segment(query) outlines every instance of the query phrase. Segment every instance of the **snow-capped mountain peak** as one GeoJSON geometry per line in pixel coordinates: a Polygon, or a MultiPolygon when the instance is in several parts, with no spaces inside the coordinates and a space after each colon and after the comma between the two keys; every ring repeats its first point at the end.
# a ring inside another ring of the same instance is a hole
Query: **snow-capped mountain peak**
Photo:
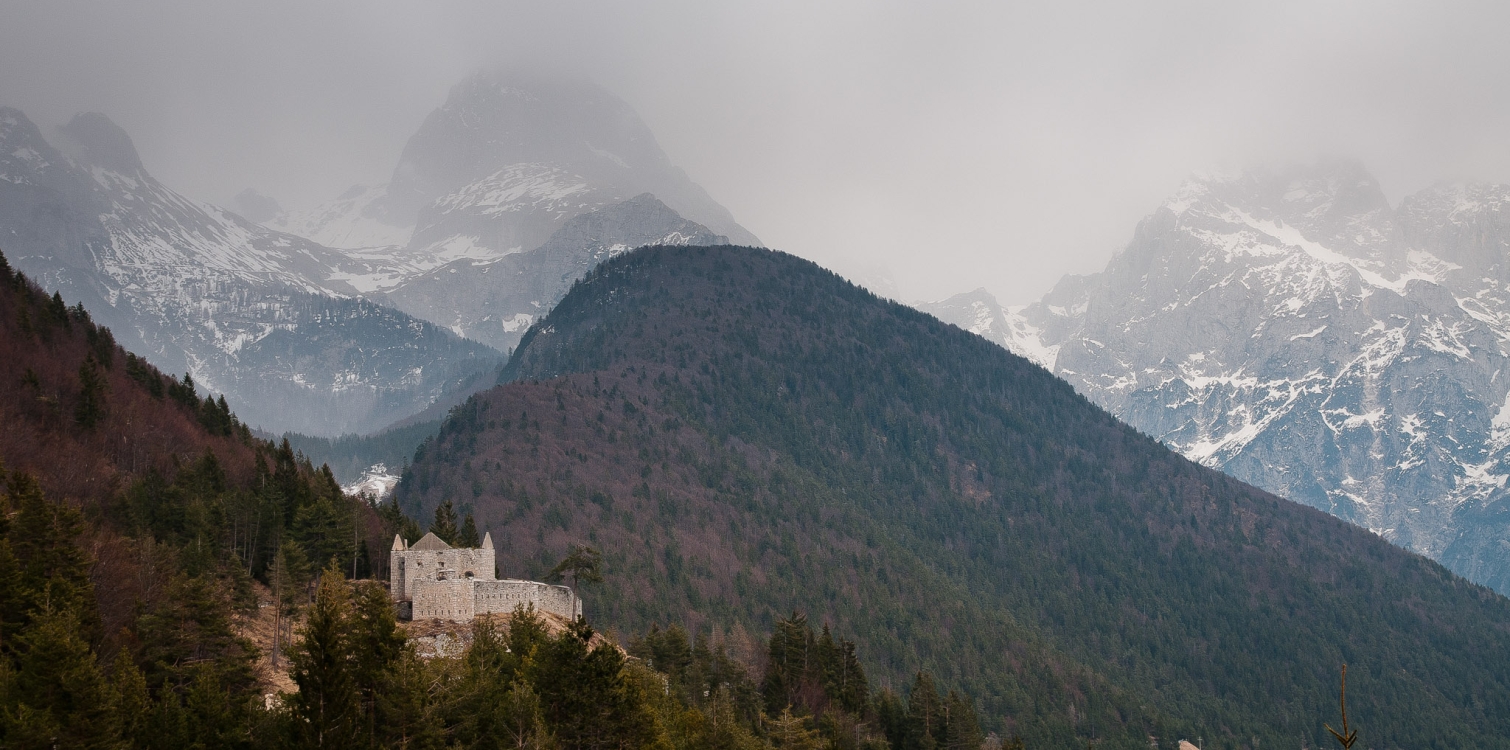
{"type": "Polygon", "coordinates": [[[1193,177],[1139,226],[1131,242],[1098,275],[1065,278],[1046,298],[1020,309],[994,306],[974,291],[924,308],[1042,362],[1050,351],[1052,369],[1112,412],[1188,456],[1282,495],[1332,512],[1433,557],[1478,581],[1510,591],[1510,557],[1499,541],[1509,528],[1497,511],[1510,499],[1510,376],[1510,189],[1489,185],[1436,185],[1390,207],[1376,181],[1356,162],[1333,160],[1312,165],[1193,177]]]}

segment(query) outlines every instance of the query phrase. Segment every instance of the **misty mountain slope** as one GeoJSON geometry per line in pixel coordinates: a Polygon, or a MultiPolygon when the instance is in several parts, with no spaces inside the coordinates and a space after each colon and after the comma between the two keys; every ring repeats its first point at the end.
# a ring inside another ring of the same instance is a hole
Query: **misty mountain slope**
{"type": "Polygon", "coordinates": [[[1034,306],[1001,313],[1010,329],[1035,332],[1026,345],[957,312],[964,299],[929,309],[1020,352],[1053,351],[1052,369],[1108,410],[1193,459],[1374,530],[1392,541],[1431,556],[1474,580],[1510,591],[1510,551],[1505,544],[1510,413],[1504,409],[1510,390],[1510,298],[1506,263],[1510,231],[1510,187],[1435,185],[1391,208],[1373,179],[1357,164],[1330,161],[1313,167],[1193,179],[1138,228],[1131,243],[1098,275],[1070,278],[1034,306]]]}
{"type": "Polygon", "coordinates": [[[568,219],[546,242],[532,250],[486,261],[462,260],[453,262],[397,286],[385,295],[395,306],[415,316],[450,327],[455,333],[487,344],[503,352],[516,346],[533,321],[550,310],[578,279],[598,263],[638,247],[649,245],[701,245],[726,244],[728,239],[683,218],[649,193],[568,219]]]}
{"type": "Polygon", "coordinates": [[[128,136],[101,114],[79,115],[58,133],[62,150],[53,147],[21,112],[9,108],[0,111],[0,236],[11,262],[47,288],[79,300],[126,345],[167,371],[190,372],[205,389],[228,394],[249,425],[322,434],[371,429],[421,409],[458,380],[496,365],[495,352],[388,308],[336,296],[358,291],[339,277],[364,273],[361,261],[302,238],[273,231],[219,208],[189,200],[160,184],[144,169],[128,136]]]}
{"type": "Polygon", "coordinates": [[[591,615],[632,631],[670,619],[754,630],[774,616],[800,608],[873,645],[872,675],[900,685],[919,664],[979,699],[991,729],[1022,732],[1033,746],[1147,747],[1148,737],[1198,736],[1231,744],[1256,736],[1270,748],[1303,736],[1319,744],[1320,721],[1335,712],[1336,668],[1349,662],[1349,712],[1378,747],[1508,746],[1510,602],[1362,530],[1185,460],[1099,409],[1040,367],[931,317],[876,297],[804,260],[755,248],[659,248],[641,249],[600,264],[527,334],[505,369],[506,382],[459,407],[416,456],[397,493],[402,508],[425,518],[446,498],[473,513],[498,543],[500,569],[543,574],[571,543],[588,542],[604,550],[609,581],[587,593],[591,615]]]}
{"type": "Polygon", "coordinates": [[[377,187],[356,187],[328,205],[278,218],[271,226],[341,248],[365,248],[388,265],[371,279],[352,280],[366,291],[384,289],[453,261],[485,261],[539,247],[571,217],[649,192],[683,216],[739,243],[758,244],[758,240],[668,159],[643,121],[627,104],[595,84],[571,78],[513,72],[476,72],[453,88],[444,104],[432,112],[405,146],[389,184],[377,187]]]}

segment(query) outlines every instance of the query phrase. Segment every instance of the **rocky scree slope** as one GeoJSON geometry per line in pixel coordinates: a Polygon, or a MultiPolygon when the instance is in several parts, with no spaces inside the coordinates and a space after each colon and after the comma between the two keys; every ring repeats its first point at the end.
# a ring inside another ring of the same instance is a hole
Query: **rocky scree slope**
{"type": "Polygon", "coordinates": [[[1391,208],[1374,179],[1354,162],[1325,162],[1309,167],[1194,178],[1139,226],[1130,244],[1097,275],[1067,278],[1038,303],[1003,310],[983,290],[922,308],[1038,361],[1119,417],[1196,461],[1358,524],[1440,561],[1468,578],[1510,593],[1510,491],[1510,409],[1510,187],[1437,184],[1391,208]]]}
{"type": "Polygon", "coordinates": [[[20,111],[0,108],[0,241],[15,265],[47,287],[79,301],[126,345],[168,371],[189,371],[209,390],[231,394],[247,422],[270,429],[326,434],[372,429],[419,410],[457,383],[497,366],[496,352],[389,308],[351,297],[359,290],[342,280],[368,273],[363,261],[302,238],[270,230],[222,209],[190,200],[163,186],[145,170],[127,134],[100,114],[79,115],[58,132],[56,149],[20,111]]]}
{"type": "Polygon", "coordinates": [[[586,594],[594,613],[632,631],[670,620],[758,631],[774,616],[800,608],[871,645],[871,674],[900,685],[919,664],[978,697],[990,728],[1053,746],[1098,739],[1107,747],[1147,747],[1148,735],[1322,742],[1321,722],[1334,712],[1337,666],[1349,663],[1349,713],[1377,746],[1509,746],[1510,603],[1368,532],[1187,461],[1096,407],[1037,365],[929,316],[877,298],[804,260],[765,250],[727,248],[646,248],[600,264],[527,334],[505,370],[506,383],[461,405],[418,453],[396,492],[402,509],[425,518],[445,499],[472,513],[497,541],[501,568],[542,575],[572,542],[603,549],[609,581],[586,594]]]}

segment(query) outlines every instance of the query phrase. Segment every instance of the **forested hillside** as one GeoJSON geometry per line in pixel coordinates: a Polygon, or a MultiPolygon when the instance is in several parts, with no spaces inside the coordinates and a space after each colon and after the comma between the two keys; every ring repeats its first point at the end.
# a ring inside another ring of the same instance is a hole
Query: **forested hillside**
{"type": "MultiPolygon", "coordinates": [[[[367,551],[397,530],[417,538],[415,522],[344,497],[327,467],[317,470],[289,447],[255,439],[221,398],[200,398],[189,378],[172,379],[116,346],[109,331],[12,270],[0,254],[0,418],[4,428],[0,457],[0,748],[521,747],[572,750],[617,747],[786,749],[860,746],[906,750],[980,746],[982,733],[967,700],[920,674],[907,699],[871,687],[851,641],[814,631],[799,614],[781,622],[771,640],[744,639],[744,662],[730,658],[724,641],[691,638],[676,625],[628,641],[633,660],[584,621],[548,623],[531,612],[515,612],[504,628],[480,618],[462,650],[422,657],[395,617],[393,602],[382,583],[347,581],[384,572],[367,551]],[[270,693],[269,654],[242,635],[260,608],[271,606],[284,617],[279,652],[293,685],[281,695],[270,693]]],[[[461,536],[477,534],[468,517],[461,536]]]]}
{"type": "Polygon", "coordinates": [[[329,560],[338,569],[368,575],[371,543],[382,537],[380,524],[373,510],[343,495],[328,470],[316,470],[288,447],[254,439],[222,397],[200,397],[188,375],[171,378],[116,345],[110,332],[56,294],[49,296],[0,258],[0,745],[7,747],[247,747],[255,727],[275,717],[261,708],[263,655],[238,634],[237,620],[257,609],[253,580],[269,582],[296,599],[309,575],[329,560]]]}
{"type": "Polygon", "coordinates": [[[872,295],[805,261],[763,249],[650,247],[597,268],[527,334],[498,387],[455,409],[437,437],[423,445],[398,490],[402,508],[423,519],[448,499],[492,533],[505,576],[539,576],[574,542],[602,548],[608,580],[586,592],[589,616],[631,633],[670,620],[706,630],[764,632],[780,615],[798,609],[854,635],[873,678],[899,688],[922,666],[975,699],[987,729],[1024,735],[1030,746],[1148,747],[1149,738],[1205,737],[1210,747],[1321,745],[1323,721],[1335,722],[1338,668],[1349,663],[1349,715],[1373,747],[1510,747],[1510,607],[1504,599],[1362,530],[1198,466],[1115,420],[1037,366],[964,331],[872,295]]]}

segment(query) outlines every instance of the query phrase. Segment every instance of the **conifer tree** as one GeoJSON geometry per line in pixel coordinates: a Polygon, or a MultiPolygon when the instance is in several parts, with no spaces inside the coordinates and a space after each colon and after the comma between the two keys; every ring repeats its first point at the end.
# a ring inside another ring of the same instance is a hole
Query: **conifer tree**
{"type": "Polygon", "coordinates": [[[10,548],[20,569],[18,596],[2,608],[4,621],[24,624],[31,615],[46,610],[73,613],[81,625],[92,632],[98,623],[87,555],[76,543],[83,529],[83,520],[78,510],[47,500],[36,480],[30,475],[17,472],[10,476],[8,503],[14,514],[9,535],[10,548]]]}
{"type": "Polygon", "coordinates": [[[81,633],[80,622],[73,612],[48,610],[40,613],[30,627],[17,640],[19,657],[9,696],[15,703],[3,707],[6,745],[17,747],[37,746],[42,747],[113,748],[118,741],[119,731],[112,705],[115,701],[111,686],[97,666],[95,655],[81,633]]]}
{"type": "Polygon", "coordinates": [[[581,582],[598,583],[603,582],[601,553],[593,547],[579,544],[549,572],[548,576],[553,580],[560,580],[566,576],[571,576],[574,590],[579,588],[581,582]]]}
{"type": "Polygon", "coordinates": [[[70,323],[67,306],[61,296],[60,292],[55,291],[46,309],[49,323],[63,326],[65,329],[70,328],[70,323]]]}
{"type": "Polygon", "coordinates": [[[472,513],[467,513],[464,517],[464,519],[460,529],[457,533],[457,541],[456,546],[467,548],[477,548],[481,546],[481,543],[477,528],[472,513]]]}
{"type": "Polygon", "coordinates": [[[791,714],[790,706],[783,709],[779,716],[769,718],[766,722],[773,745],[779,750],[821,750],[826,744],[820,734],[814,729],[809,727],[809,723],[806,717],[791,714]]]}
{"type": "Polygon", "coordinates": [[[79,368],[80,394],[74,410],[75,421],[86,429],[93,429],[105,415],[105,399],[106,381],[93,354],[88,354],[79,368]]]}
{"type": "Polygon", "coordinates": [[[387,688],[377,694],[377,746],[399,748],[440,748],[445,746],[443,738],[444,730],[434,698],[434,683],[430,666],[416,654],[413,648],[405,648],[394,666],[387,688]]]}
{"type": "Polygon", "coordinates": [[[362,732],[373,742],[378,741],[380,717],[378,698],[392,683],[407,644],[407,638],[396,622],[392,600],[386,591],[379,585],[370,582],[357,588],[348,631],[353,655],[353,673],[362,711],[362,732]]]}
{"type": "Polygon", "coordinates": [[[115,696],[113,707],[122,738],[129,747],[146,747],[150,745],[155,730],[150,721],[153,705],[144,676],[128,654],[123,653],[116,656],[112,680],[115,696]]]}
{"type": "Polygon", "coordinates": [[[927,672],[918,672],[908,698],[908,707],[906,727],[902,746],[907,750],[935,750],[945,738],[946,722],[943,702],[938,694],[932,675],[927,672]]]}
{"type": "Polygon", "coordinates": [[[289,540],[282,543],[275,554],[269,574],[269,583],[272,589],[277,608],[275,612],[275,631],[271,658],[274,666],[278,665],[288,639],[285,634],[291,630],[289,624],[297,616],[306,600],[305,590],[308,582],[309,572],[307,559],[301,546],[289,540]]]}
{"type": "Polygon", "coordinates": [[[945,727],[943,740],[940,744],[942,750],[977,750],[981,747],[984,737],[980,727],[973,703],[955,690],[950,690],[944,702],[945,727]]]}
{"type": "Polygon", "coordinates": [[[805,614],[794,611],[790,617],[775,621],[768,647],[766,671],[761,688],[768,714],[779,715],[783,709],[797,704],[799,691],[809,672],[809,659],[813,636],[805,614]]]}
{"type": "Polygon", "coordinates": [[[548,636],[543,618],[536,611],[533,604],[517,606],[511,616],[507,636],[509,652],[515,654],[521,659],[532,658],[536,649],[547,640],[548,636]]]}
{"type": "Polygon", "coordinates": [[[589,647],[594,631],[580,618],[557,638],[547,640],[538,648],[530,670],[530,680],[539,694],[546,723],[565,750],[614,747],[638,747],[649,743],[655,732],[654,719],[642,697],[627,679],[624,670],[624,658],[617,648],[607,644],[589,647]]]}
{"type": "Polygon", "coordinates": [[[301,632],[302,638],[290,651],[290,676],[300,689],[289,699],[294,735],[298,744],[306,747],[323,748],[350,747],[356,740],[360,710],[358,687],[353,674],[354,654],[348,628],[352,605],[350,585],[343,578],[339,567],[332,565],[322,573],[316,596],[301,632]]]}
{"type": "Polygon", "coordinates": [[[436,507],[434,520],[430,526],[429,531],[448,544],[455,546],[457,535],[457,524],[453,504],[449,498],[436,507]]]}

